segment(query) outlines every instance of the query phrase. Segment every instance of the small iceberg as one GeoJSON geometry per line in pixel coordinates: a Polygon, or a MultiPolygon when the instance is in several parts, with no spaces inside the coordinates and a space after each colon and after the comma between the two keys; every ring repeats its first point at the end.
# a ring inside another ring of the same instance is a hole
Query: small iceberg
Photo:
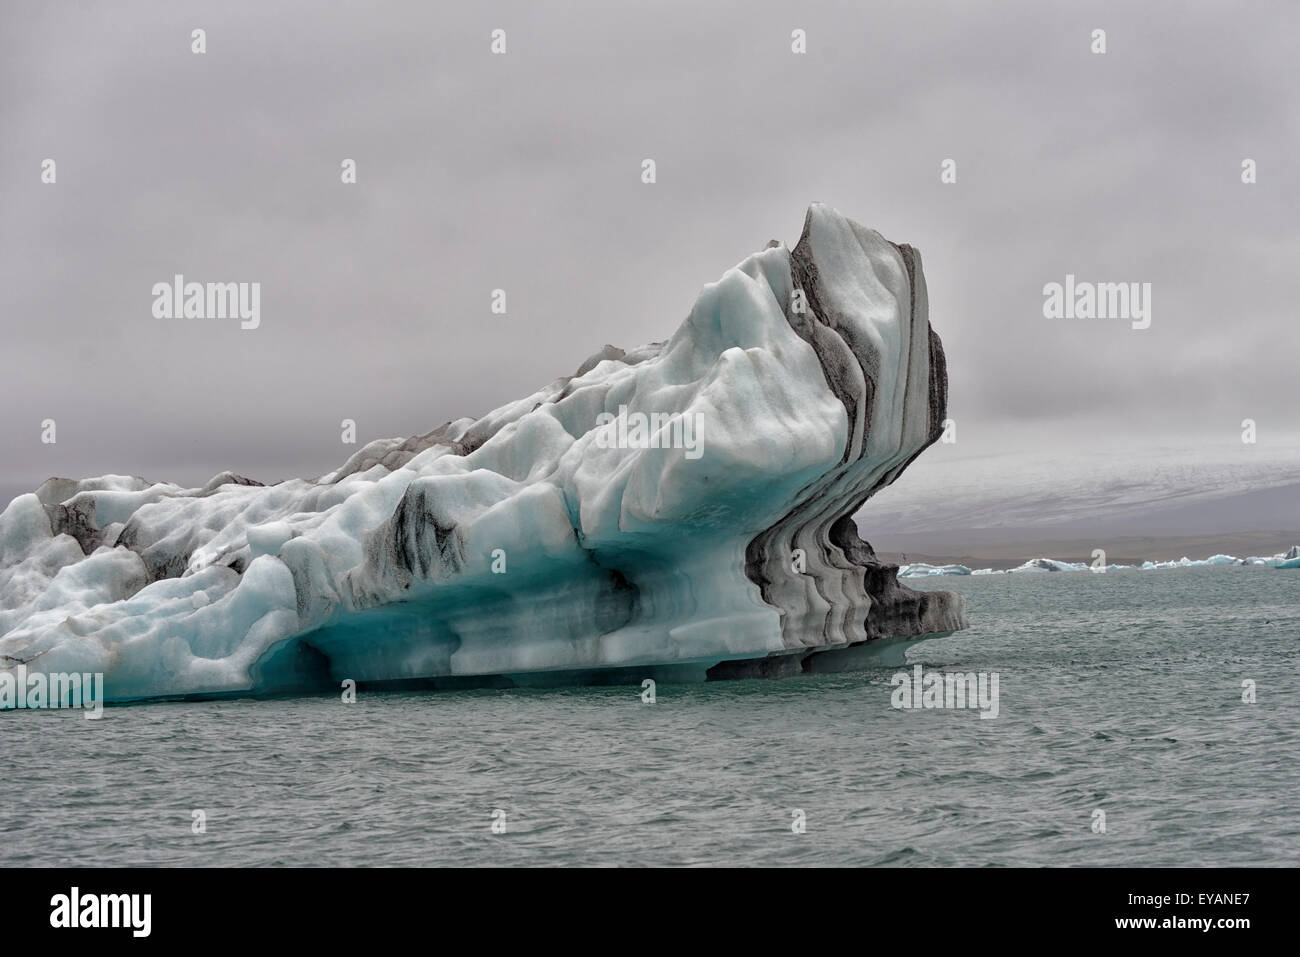
{"type": "Polygon", "coordinates": [[[1281,569],[1300,568],[1300,546],[1292,546],[1288,551],[1267,557],[1251,556],[1243,559],[1227,554],[1216,554],[1204,559],[1193,560],[1186,556],[1178,560],[1155,561],[1147,560],[1138,565],[1116,564],[1097,566],[1082,562],[1070,562],[1043,557],[1029,560],[1019,566],[1007,569],[980,568],[975,570],[961,564],[935,565],[921,562],[900,566],[898,578],[921,578],[951,575],[983,575],[1078,571],[1090,571],[1096,573],[1124,570],[1154,570],[1230,566],[1265,566],[1281,569]]]}
{"type": "Polygon", "coordinates": [[[972,570],[966,566],[960,564],[932,565],[921,562],[901,566],[898,574],[898,578],[917,578],[950,575],[972,575],[972,570]]]}
{"type": "Polygon", "coordinates": [[[1091,567],[1085,563],[1072,563],[1041,557],[1026,562],[1020,566],[1006,570],[1010,573],[1058,572],[1063,571],[1085,571],[1091,567]]]}
{"type": "Polygon", "coordinates": [[[1273,567],[1280,569],[1285,569],[1300,568],[1300,546],[1292,546],[1287,552],[1275,557],[1275,562],[1273,567]]]}

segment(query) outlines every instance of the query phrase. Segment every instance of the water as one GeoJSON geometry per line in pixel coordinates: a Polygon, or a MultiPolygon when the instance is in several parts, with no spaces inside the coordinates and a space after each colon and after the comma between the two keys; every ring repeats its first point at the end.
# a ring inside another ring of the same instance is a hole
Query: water
{"type": "Polygon", "coordinates": [[[333,698],[166,703],[110,708],[97,723],[70,712],[0,713],[4,760],[0,792],[0,864],[375,865],[479,864],[484,865],[1275,865],[1300,863],[1300,688],[1300,572],[1233,567],[1185,570],[948,578],[909,584],[965,592],[973,629],[910,649],[909,660],[935,669],[999,673],[1000,717],[981,721],[977,711],[895,710],[890,706],[892,669],[823,676],[659,687],[655,705],[642,704],[636,688],[364,694],[350,707],[333,698]],[[505,811],[506,834],[492,834],[493,809],[505,811]],[[1244,679],[1256,681],[1257,703],[1242,703],[1244,679]],[[191,833],[194,809],[206,813],[206,833],[191,833]],[[793,810],[805,812],[806,833],[792,832],[793,810]],[[1095,810],[1105,811],[1106,833],[1094,833],[1095,810]]]}

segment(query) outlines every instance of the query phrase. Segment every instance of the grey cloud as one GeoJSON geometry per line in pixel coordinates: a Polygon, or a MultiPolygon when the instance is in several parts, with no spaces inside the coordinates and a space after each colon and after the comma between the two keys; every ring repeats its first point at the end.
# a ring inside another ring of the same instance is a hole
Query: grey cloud
{"type": "Polygon", "coordinates": [[[923,251],[934,321],[948,348],[954,412],[974,438],[1058,420],[1081,432],[1135,436],[1175,428],[1217,437],[1251,413],[1261,417],[1294,407],[1293,302],[1287,282],[1300,249],[1291,159],[1298,151],[1292,42],[1300,15],[1291,3],[1257,3],[1228,14],[1210,4],[1100,4],[1066,12],[1044,4],[621,4],[375,5],[79,4],[7,4],[0,36],[0,232],[4,375],[0,390],[0,491],[6,498],[48,476],[126,472],[196,484],[226,467],[264,479],[325,472],[353,451],[339,442],[339,420],[355,418],[362,440],[425,431],[450,418],[478,414],[567,372],[606,341],[628,347],[671,334],[703,284],[774,236],[793,244],[807,203],[818,199],[923,251]],[[1152,282],[1156,309],[1152,329],[1043,319],[1041,287],[1069,272],[1095,280],[1152,282]],[[262,282],[262,328],[153,319],[150,286],[179,272],[192,279],[262,282]],[[1111,52],[1094,57],[1086,47],[1091,28],[1106,28],[1111,52]],[[1237,175],[1243,156],[1260,162],[1259,184],[1243,187],[1237,175]],[[489,292],[502,286],[510,297],[507,317],[489,313],[489,292]],[[488,54],[490,29],[508,30],[508,55],[488,54]],[[58,186],[39,184],[39,162],[58,160],[58,186]],[[789,53],[792,28],[808,30],[809,55],[789,53]],[[339,184],[342,158],[358,160],[359,184],[339,184]],[[958,160],[958,184],[939,184],[939,162],[958,160]],[[189,53],[190,29],[207,29],[208,53],[189,53]],[[58,445],[38,441],[43,418],[58,420],[58,445]],[[642,158],[657,160],[659,183],[639,183],[642,158]]]}

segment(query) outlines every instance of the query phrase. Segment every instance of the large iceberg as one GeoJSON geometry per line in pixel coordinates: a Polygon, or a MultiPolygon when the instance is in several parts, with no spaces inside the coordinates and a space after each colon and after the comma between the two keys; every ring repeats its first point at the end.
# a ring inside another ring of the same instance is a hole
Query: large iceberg
{"type": "Polygon", "coordinates": [[[103,672],[108,700],[337,688],[339,682],[585,681],[660,675],[683,678],[784,674],[861,661],[859,650],[966,627],[961,595],[908,590],[858,535],[852,514],[941,435],[948,381],[940,340],[930,328],[920,255],[816,204],[794,249],[773,242],[704,288],[687,319],[670,339],[626,352],[608,345],[569,376],[479,419],[456,420],[422,436],[371,442],[331,474],[265,485],[227,473],[193,490],[116,475],[84,480],[51,479],[0,513],[0,667],[37,672],[103,672]]]}

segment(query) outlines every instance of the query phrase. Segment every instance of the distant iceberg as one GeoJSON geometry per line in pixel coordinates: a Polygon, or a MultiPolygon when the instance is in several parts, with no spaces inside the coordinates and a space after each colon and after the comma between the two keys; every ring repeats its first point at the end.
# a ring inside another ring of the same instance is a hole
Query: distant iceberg
{"type": "Polygon", "coordinates": [[[1040,557],[1026,562],[1020,566],[1006,570],[1009,573],[1046,572],[1075,571],[1085,571],[1090,567],[1085,563],[1071,563],[1040,557]]]}
{"type": "Polygon", "coordinates": [[[1273,567],[1281,569],[1285,569],[1300,568],[1300,546],[1292,546],[1287,552],[1275,557],[1272,561],[1273,567]]]}
{"type": "Polygon", "coordinates": [[[937,566],[924,563],[914,563],[901,566],[898,574],[900,578],[917,578],[950,575],[972,575],[971,569],[963,565],[955,564],[941,565],[937,566]]]}
{"type": "Polygon", "coordinates": [[[773,242],[706,287],[673,337],[626,352],[608,345],[569,376],[479,419],[461,418],[423,435],[372,442],[327,476],[264,485],[226,472],[192,490],[118,475],[84,480],[52,479],[0,513],[0,670],[104,673],[108,700],[336,688],[340,681],[578,681],[613,675],[695,678],[779,674],[832,667],[836,653],[965,628],[964,599],[956,593],[908,590],[858,535],[851,515],[942,434],[948,381],[942,345],[930,326],[920,255],[815,204],[794,249],[773,242]]]}
{"type": "Polygon", "coordinates": [[[1144,569],[1155,569],[1203,567],[1226,565],[1239,565],[1244,564],[1243,560],[1229,555],[1217,554],[1208,558],[1199,560],[1192,560],[1185,556],[1177,561],[1156,562],[1146,561],[1140,567],[1144,569]]]}
{"type": "Polygon", "coordinates": [[[980,575],[1081,571],[1095,572],[1140,569],[1147,570],[1224,566],[1259,565],[1281,569],[1300,568],[1300,546],[1292,546],[1287,552],[1269,557],[1254,556],[1243,559],[1225,554],[1217,554],[1205,559],[1193,560],[1185,556],[1177,561],[1145,561],[1139,566],[1116,564],[1095,567],[1088,563],[1062,561],[1043,557],[1035,558],[1011,569],[971,569],[963,565],[932,565],[921,563],[900,566],[899,578],[917,578],[950,575],[980,575]]]}

